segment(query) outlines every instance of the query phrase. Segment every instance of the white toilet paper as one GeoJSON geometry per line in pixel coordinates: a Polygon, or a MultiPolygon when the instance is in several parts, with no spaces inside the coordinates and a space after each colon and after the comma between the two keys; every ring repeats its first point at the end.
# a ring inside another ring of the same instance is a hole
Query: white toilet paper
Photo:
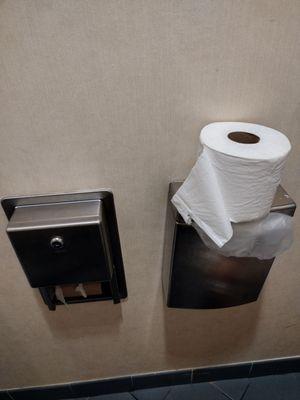
{"type": "Polygon", "coordinates": [[[58,286],[55,286],[55,295],[57,299],[58,300],[62,303],[67,306],[67,305],[64,295],[63,291],[61,287],[61,286],[56,285],[58,286]]]}
{"type": "Polygon", "coordinates": [[[82,283],[80,283],[76,286],[75,291],[76,291],[80,293],[84,298],[87,298],[87,294],[85,289],[82,283]]]}
{"type": "Polygon", "coordinates": [[[220,247],[230,240],[233,233],[231,222],[236,223],[255,220],[264,216],[269,213],[276,190],[280,182],[280,175],[291,146],[287,137],[278,131],[267,127],[255,124],[235,122],[210,123],[201,130],[200,139],[203,150],[197,161],[186,180],[171,200],[187,224],[194,222],[220,247]]]}
{"type": "Polygon", "coordinates": [[[291,247],[293,240],[293,230],[292,223],[293,219],[291,216],[277,212],[270,212],[267,216],[257,220],[246,222],[236,223],[232,223],[233,234],[230,240],[220,248],[196,225],[193,225],[197,231],[203,242],[207,247],[226,257],[254,257],[262,260],[271,259],[287,250],[291,247]]]}

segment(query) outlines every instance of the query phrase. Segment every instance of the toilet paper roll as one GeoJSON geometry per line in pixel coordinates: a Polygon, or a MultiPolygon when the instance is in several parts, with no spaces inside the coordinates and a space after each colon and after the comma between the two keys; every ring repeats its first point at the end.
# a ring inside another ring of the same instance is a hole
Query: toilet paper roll
{"type": "Polygon", "coordinates": [[[255,220],[264,216],[269,213],[276,190],[280,182],[280,175],[288,154],[291,148],[290,142],[285,135],[278,131],[261,125],[237,122],[221,122],[207,125],[201,130],[200,139],[203,150],[186,180],[172,198],[172,202],[188,225],[194,221],[220,248],[230,239],[233,233],[231,222],[236,223],[255,220]]]}

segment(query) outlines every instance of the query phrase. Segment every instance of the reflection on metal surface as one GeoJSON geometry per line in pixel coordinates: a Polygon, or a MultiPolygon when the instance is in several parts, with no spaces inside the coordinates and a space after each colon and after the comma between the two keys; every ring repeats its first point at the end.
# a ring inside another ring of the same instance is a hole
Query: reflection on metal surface
{"type": "MultiPolygon", "coordinates": [[[[170,184],[169,191],[166,221],[163,268],[163,287],[168,307],[187,308],[219,308],[239,305],[254,301],[257,299],[274,260],[259,260],[255,258],[247,258],[225,257],[206,247],[193,227],[186,224],[170,201],[173,195],[183,182],[174,182],[170,184]]],[[[279,211],[290,215],[294,214],[296,206],[294,202],[280,185],[273,201],[272,212],[279,211]]]]}

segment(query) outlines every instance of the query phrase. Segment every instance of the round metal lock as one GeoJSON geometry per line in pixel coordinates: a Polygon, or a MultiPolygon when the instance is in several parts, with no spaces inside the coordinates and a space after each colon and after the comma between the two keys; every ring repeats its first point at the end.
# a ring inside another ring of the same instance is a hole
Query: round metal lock
{"type": "Polygon", "coordinates": [[[56,236],[52,238],[51,238],[50,242],[50,246],[54,249],[59,250],[57,249],[62,249],[64,246],[64,241],[62,237],[60,236],[56,236]]]}

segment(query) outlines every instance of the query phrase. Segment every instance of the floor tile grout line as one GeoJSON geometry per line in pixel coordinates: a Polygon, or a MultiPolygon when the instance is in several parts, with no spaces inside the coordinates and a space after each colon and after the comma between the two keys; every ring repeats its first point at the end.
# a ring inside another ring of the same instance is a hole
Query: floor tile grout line
{"type": "Polygon", "coordinates": [[[218,391],[225,396],[230,400],[236,400],[228,394],[222,389],[214,382],[207,382],[211,385],[218,391]]]}
{"type": "Polygon", "coordinates": [[[131,392],[128,393],[136,400],[139,400],[138,397],[137,397],[131,392]]]}
{"type": "Polygon", "coordinates": [[[6,393],[11,400],[15,400],[15,399],[12,394],[9,393],[9,391],[6,391],[6,393]]]}
{"type": "Polygon", "coordinates": [[[170,389],[167,394],[165,398],[162,400],[168,400],[168,397],[170,400],[173,399],[172,393],[172,389],[170,389]]]}
{"type": "MultiPolygon", "coordinates": [[[[166,392],[165,396],[161,399],[164,400],[167,398],[171,391],[174,386],[178,386],[176,385],[172,385],[172,388],[168,389],[167,394],[166,392]]],[[[132,392],[128,392],[135,400],[139,400],[138,397],[135,396],[132,392]]],[[[149,389],[144,389],[146,390],[150,390],[153,388],[147,388],[149,389]]]]}
{"type": "Polygon", "coordinates": [[[15,400],[15,399],[12,394],[9,393],[9,391],[6,391],[6,393],[11,400],[15,400]]]}
{"type": "Polygon", "coordinates": [[[248,378],[252,377],[251,376],[254,365],[254,364],[252,361],[250,367],[248,374],[248,378]]]}
{"type": "Polygon", "coordinates": [[[172,389],[169,389],[166,394],[163,398],[162,400],[168,399],[167,398],[169,394],[170,394],[172,389]]]}
{"type": "Polygon", "coordinates": [[[249,381],[240,399],[238,400],[243,400],[247,392],[249,387],[250,387],[250,383],[249,381]]]}

